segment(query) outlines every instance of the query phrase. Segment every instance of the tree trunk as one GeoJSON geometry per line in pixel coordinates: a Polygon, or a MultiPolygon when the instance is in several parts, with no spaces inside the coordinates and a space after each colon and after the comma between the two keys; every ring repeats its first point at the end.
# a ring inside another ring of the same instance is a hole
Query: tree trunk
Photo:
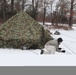
{"type": "Polygon", "coordinates": [[[33,0],[32,1],[32,7],[33,11],[32,9],[33,18],[36,20],[38,13],[38,0],[36,2],[33,0]]]}
{"type": "Polygon", "coordinates": [[[32,0],[32,6],[34,12],[34,0],[32,0]]]}
{"type": "Polygon", "coordinates": [[[72,27],[73,19],[73,6],[74,0],[71,0],[71,4],[70,13],[69,24],[70,29],[72,27]]]}
{"type": "Polygon", "coordinates": [[[46,14],[46,5],[45,7],[46,3],[46,0],[45,0],[44,5],[44,10],[43,21],[43,26],[45,24],[45,20],[46,14]]]}
{"type": "Polygon", "coordinates": [[[24,10],[25,5],[24,5],[26,1],[27,0],[22,0],[22,10],[24,10]]]}
{"type": "Polygon", "coordinates": [[[32,9],[33,15],[34,20],[35,18],[35,11],[34,4],[34,0],[32,0],[32,7],[33,11],[32,9]]]}
{"type": "Polygon", "coordinates": [[[46,14],[46,7],[44,7],[44,11],[43,20],[43,26],[45,24],[45,20],[46,14]]]}
{"type": "Polygon", "coordinates": [[[11,12],[15,11],[14,10],[14,0],[11,0],[11,12]]]}
{"type": "Polygon", "coordinates": [[[3,0],[3,22],[7,21],[6,20],[6,0],[3,0]]]}
{"type": "Polygon", "coordinates": [[[56,12],[56,21],[55,25],[58,26],[58,12],[56,12]]]}
{"type": "Polygon", "coordinates": [[[53,18],[52,6],[52,2],[51,5],[51,21],[52,25],[54,25],[53,18]]]}

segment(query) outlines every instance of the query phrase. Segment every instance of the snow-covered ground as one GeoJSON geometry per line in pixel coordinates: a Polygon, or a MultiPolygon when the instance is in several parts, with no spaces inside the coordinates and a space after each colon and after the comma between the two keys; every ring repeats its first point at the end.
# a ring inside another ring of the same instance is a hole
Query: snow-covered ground
{"type": "MultiPolygon", "coordinates": [[[[73,30],[68,30],[68,31],[60,29],[59,31],[57,28],[57,31],[58,31],[62,34],[60,35],[52,35],[54,38],[58,38],[59,37],[63,38],[63,41],[61,45],[59,46],[63,49],[66,50],[66,53],[63,54],[72,55],[76,55],[76,27],[73,27],[73,30]]],[[[50,32],[52,32],[54,34],[54,33],[56,30],[50,30],[50,32]]],[[[55,53],[58,54],[60,53],[55,53]]],[[[61,52],[60,54],[62,54],[61,52]]]]}
{"type": "Polygon", "coordinates": [[[55,55],[47,55],[49,54],[45,55],[40,55],[40,50],[39,49],[33,50],[26,50],[12,49],[2,49],[1,47],[0,52],[0,66],[76,66],[76,59],[75,61],[76,53],[76,27],[73,27],[73,30],[68,30],[68,31],[60,29],[61,30],[57,30],[61,33],[61,35],[54,35],[54,33],[56,30],[52,29],[49,31],[53,33],[52,36],[55,38],[62,37],[63,39],[63,43],[59,46],[62,48],[67,51],[65,52],[67,53],[60,53],[56,52],[55,55]]]}

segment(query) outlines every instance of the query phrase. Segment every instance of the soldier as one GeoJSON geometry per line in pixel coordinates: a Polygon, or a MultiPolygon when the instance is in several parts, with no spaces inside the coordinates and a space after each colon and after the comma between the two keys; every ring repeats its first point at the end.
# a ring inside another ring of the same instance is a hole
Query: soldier
{"type": "Polygon", "coordinates": [[[43,51],[42,49],[40,54],[55,54],[55,51],[61,52],[65,53],[64,49],[62,52],[61,49],[63,48],[59,48],[60,43],[64,40],[61,38],[56,39],[58,40],[53,39],[55,40],[51,40],[46,43],[44,47],[44,49],[43,51]]]}

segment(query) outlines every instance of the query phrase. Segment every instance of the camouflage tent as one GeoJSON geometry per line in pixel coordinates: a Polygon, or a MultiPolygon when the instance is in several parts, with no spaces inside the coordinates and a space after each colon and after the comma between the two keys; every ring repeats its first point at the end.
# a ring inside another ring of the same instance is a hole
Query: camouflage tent
{"type": "Polygon", "coordinates": [[[3,24],[0,28],[0,47],[7,48],[20,48],[25,45],[27,48],[35,48],[33,47],[39,48],[43,48],[44,44],[48,41],[52,39],[52,38],[48,32],[44,30],[44,28],[39,24],[25,12],[23,11],[22,11],[18,13],[3,24]]]}

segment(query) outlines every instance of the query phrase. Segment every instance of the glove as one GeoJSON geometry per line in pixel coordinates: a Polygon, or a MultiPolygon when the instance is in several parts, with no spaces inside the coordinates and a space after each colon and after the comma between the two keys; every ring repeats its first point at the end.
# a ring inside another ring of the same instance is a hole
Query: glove
{"type": "Polygon", "coordinates": [[[40,54],[43,54],[44,53],[44,49],[43,51],[42,49],[40,54]]]}
{"type": "Polygon", "coordinates": [[[59,52],[63,52],[60,50],[63,48],[59,48],[55,51],[59,52]]]}
{"type": "Polygon", "coordinates": [[[61,51],[64,53],[67,51],[63,50],[61,51]]]}
{"type": "Polygon", "coordinates": [[[58,50],[61,50],[63,48],[58,48],[58,50]]]}

